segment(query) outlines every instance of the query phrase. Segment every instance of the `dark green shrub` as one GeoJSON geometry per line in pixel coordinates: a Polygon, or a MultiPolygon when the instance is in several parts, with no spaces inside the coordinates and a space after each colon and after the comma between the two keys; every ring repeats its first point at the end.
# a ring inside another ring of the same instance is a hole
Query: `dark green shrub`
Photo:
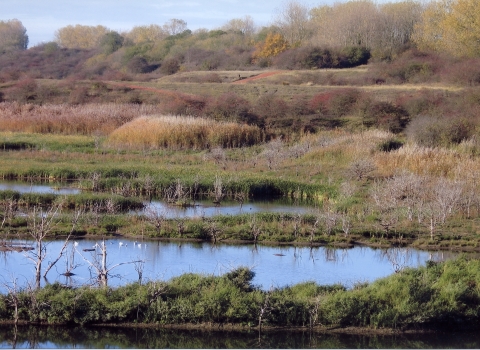
{"type": "Polygon", "coordinates": [[[357,46],[351,46],[344,48],[341,52],[342,58],[341,56],[340,65],[342,68],[353,67],[361,65],[367,64],[371,56],[370,50],[365,47],[357,46]]]}
{"type": "Polygon", "coordinates": [[[171,75],[176,73],[179,69],[180,68],[180,64],[179,60],[175,58],[170,58],[172,59],[166,59],[161,63],[160,68],[160,72],[167,75],[171,75]]]}
{"type": "Polygon", "coordinates": [[[132,73],[138,74],[139,73],[147,73],[151,71],[152,71],[152,69],[148,62],[145,58],[140,56],[135,56],[137,57],[134,57],[129,61],[127,65],[127,69],[132,73]]]}
{"type": "Polygon", "coordinates": [[[236,287],[243,291],[252,291],[253,287],[251,283],[255,275],[255,274],[251,269],[244,267],[239,267],[225,274],[225,278],[232,282],[236,287]]]}
{"type": "Polygon", "coordinates": [[[388,152],[396,150],[402,147],[404,143],[402,141],[395,139],[389,139],[379,144],[378,149],[383,152],[388,152]]]}

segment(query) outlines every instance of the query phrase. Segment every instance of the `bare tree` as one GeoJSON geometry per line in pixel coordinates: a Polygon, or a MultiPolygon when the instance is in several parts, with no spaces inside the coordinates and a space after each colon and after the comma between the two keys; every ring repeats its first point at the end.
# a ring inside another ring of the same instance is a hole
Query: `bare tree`
{"type": "Polygon", "coordinates": [[[128,264],[138,264],[144,260],[138,260],[127,262],[122,262],[108,267],[107,260],[107,247],[105,243],[105,239],[103,239],[101,244],[95,244],[95,249],[92,255],[92,260],[87,259],[77,248],[76,250],[80,255],[84,261],[88,264],[95,270],[97,278],[98,283],[103,287],[107,287],[108,283],[108,278],[111,274],[112,270],[120,266],[128,264]],[[96,252],[100,249],[100,253],[96,252]]]}
{"type": "Polygon", "coordinates": [[[258,238],[261,233],[261,229],[257,222],[257,218],[256,215],[252,215],[251,218],[250,224],[249,225],[251,234],[252,234],[254,241],[255,245],[257,242],[258,238]]]}
{"type": "Polygon", "coordinates": [[[270,314],[272,309],[270,301],[270,297],[273,291],[273,287],[271,287],[269,291],[266,294],[263,303],[259,306],[258,325],[259,335],[261,332],[263,323],[265,318],[270,314]]]}
{"type": "Polygon", "coordinates": [[[277,13],[275,23],[280,29],[281,33],[292,46],[298,46],[311,35],[311,30],[309,24],[309,8],[304,4],[298,1],[292,0],[284,4],[282,8],[277,13]]]}
{"type": "Polygon", "coordinates": [[[175,35],[179,34],[183,32],[187,29],[187,24],[188,23],[181,19],[172,18],[174,19],[171,19],[162,26],[162,29],[170,35],[175,35]]]}
{"type": "Polygon", "coordinates": [[[408,266],[408,262],[411,256],[411,253],[409,249],[397,248],[388,248],[383,251],[383,256],[385,256],[392,265],[395,273],[399,273],[408,266]]]}
{"type": "Polygon", "coordinates": [[[226,167],[226,162],[227,158],[225,150],[221,147],[220,146],[213,148],[205,155],[205,159],[207,160],[212,159],[216,165],[221,166],[225,171],[226,167]]]}
{"type": "Polygon", "coordinates": [[[144,178],[143,181],[143,189],[148,198],[151,198],[154,190],[155,190],[155,187],[154,178],[147,174],[144,178]]]}
{"type": "Polygon", "coordinates": [[[315,215],[315,220],[310,230],[310,244],[312,245],[314,241],[315,237],[315,233],[317,232],[318,228],[321,218],[322,217],[318,214],[319,215],[315,215]]]}
{"type": "Polygon", "coordinates": [[[19,311],[20,301],[19,297],[20,289],[18,285],[18,279],[16,278],[12,278],[12,281],[9,283],[5,281],[0,284],[8,291],[8,294],[6,298],[7,301],[13,308],[14,323],[15,327],[17,327],[19,319],[19,311]]]}
{"type": "Polygon", "coordinates": [[[296,213],[293,218],[293,222],[292,224],[294,232],[294,236],[297,237],[298,237],[299,231],[301,227],[302,220],[302,216],[298,213],[296,213]]]}
{"type": "Polygon", "coordinates": [[[329,237],[332,234],[335,227],[337,223],[339,217],[337,212],[333,210],[331,206],[327,204],[324,209],[321,215],[323,219],[325,226],[326,233],[329,237]]]}
{"type": "Polygon", "coordinates": [[[244,16],[246,17],[240,18],[235,18],[227,22],[222,28],[226,31],[230,31],[243,34],[246,37],[251,37],[257,31],[256,26],[252,17],[248,15],[244,16]]]}
{"type": "Polygon", "coordinates": [[[177,226],[177,230],[179,235],[182,236],[184,234],[185,230],[185,222],[186,222],[185,218],[179,217],[175,218],[175,220],[177,226]]]}
{"type": "Polygon", "coordinates": [[[373,198],[377,210],[379,214],[379,224],[388,236],[390,230],[399,222],[399,201],[401,190],[396,186],[394,182],[388,181],[386,182],[375,182],[371,190],[371,195],[373,198]]]}
{"type": "Polygon", "coordinates": [[[4,226],[7,221],[10,225],[15,216],[17,211],[18,205],[18,204],[17,200],[12,197],[2,202],[2,208],[4,213],[1,225],[0,227],[3,228],[4,226]]]}
{"type": "Polygon", "coordinates": [[[99,189],[99,182],[101,178],[101,173],[95,172],[93,174],[92,172],[90,179],[91,177],[92,185],[92,191],[98,191],[99,189]]]}
{"type": "Polygon", "coordinates": [[[141,286],[142,282],[143,274],[144,269],[145,261],[141,260],[140,261],[136,261],[134,263],[133,261],[134,267],[138,275],[138,282],[141,286]]]}
{"type": "Polygon", "coordinates": [[[284,157],[284,142],[279,138],[267,143],[264,150],[260,155],[267,161],[267,165],[270,170],[276,168],[280,162],[284,157]]]}
{"type": "Polygon", "coordinates": [[[166,220],[166,216],[164,211],[161,211],[157,210],[150,205],[146,209],[146,218],[150,224],[152,224],[155,228],[158,235],[160,235],[162,227],[164,224],[166,220]]]}
{"type": "Polygon", "coordinates": [[[234,200],[240,203],[240,209],[242,209],[243,204],[245,201],[247,197],[247,194],[243,192],[236,192],[234,196],[234,200]]]}
{"type": "Polygon", "coordinates": [[[214,204],[220,204],[225,194],[224,192],[224,188],[222,180],[222,178],[216,174],[214,184],[213,183],[214,190],[213,194],[214,196],[214,204]]]}
{"type": "Polygon", "coordinates": [[[342,230],[346,238],[348,236],[352,227],[352,225],[350,217],[348,214],[349,213],[342,213],[340,217],[342,222],[342,230]]]}
{"type": "Polygon", "coordinates": [[[28,232],[35,242],[35,249],[26,254],[27,258],[34,262],[35,266],[35,277],[36,289],[40,288],[42,265],[47,253],[47,247],[44,241],[45,239],[52,230],[57,222],[57,215],[61,209],[61,204],[59,204],[51,207],[48,211],[44,212],[42,208],[34,205],[33,210],[28,219],[28,232]]]}
{"type": "Polygon", "coordinates": [[[214,244],[216,244],[220,234],[221,234],[221,230],[217,225],[217,224],[214,220],[210,220],[210,221],[207,227],[207,231],[210,236],[212,239],[214,244]]]}
{"type": "Polygon", "coordinates": [[[189,202],[188,199],[190,194],[189,191],[181,181],[180,179],[177,179],[174,184],[165,189],[164,193],[164,197],[167,202],[173,204],[181,206],[187,206],[189,202]]]}
{"type": "Polygon", "coordinates": [[[83,213],[83,210],[79,209],[81,210],[77,210],[73,213],[72,222],[72,226],[57,257],[57,258],[50,262],[48,266],[43,275],[44,279],[46,277],[49,271],[53,268],[63,255],[64,254],[72,235],[73,235],[75,228],[80,218],[83,213]]]}
{"type": "Polygon", "coordinates": [[[447,217],[454,213],[458,207],[461,199],[462,189],[461,184],[447,179],[441,178],[436,181],[433,187],[433,191],[434,199],[437,205],[441,224],[445,223],[447,217]]]}
{"type": "Polygon", "coordinates": [[[360,181],[360,180],[364,179],[367,175],[376,169],[375,165],[369,160],[365,159],[361,159],[354,161],[350,166],[348,170],[349,174],[354,178],[360,181]]]}

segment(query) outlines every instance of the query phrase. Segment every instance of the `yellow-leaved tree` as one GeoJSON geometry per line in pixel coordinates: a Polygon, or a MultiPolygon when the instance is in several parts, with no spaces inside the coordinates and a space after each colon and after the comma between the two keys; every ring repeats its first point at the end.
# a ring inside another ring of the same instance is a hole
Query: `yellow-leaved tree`
{"type": "Polygon", "coordinates": [[[154,42],[165,38],[169,35],[161,26],[154,24],[149,25],[136,26],[131,29],[125,36],[135,44],[143,43],[148,42],[154,42]]]}
{"type": "Polygon", "coordinates": [[[99,45],[101,40],[104,35],[111,31],[107,28],[100,25],[94,26],[80,25],[78,24],[74,26],[70,25],[62,28],[56,31],[55,36],[56,42],[61,46],[67,48],[92,49],[99,45]]]}
{"type": "Polygon", "coordinates": [[[437,0],[428,4],[422,16],[421,22],[416,26],[413,39],[420,49],[432,49],[438,51],[445,51],[455,56],[468,57],[476,57],[480,56],[480,5],[478,0],[437,0]]]}
{"type": "Polygon", "coordinates": [[[290,47],[286,39],[279,33],[275,33],[269,32],[264,41],[256,45],[256,49],[253,55],[254,60],[258,62],[263,59],[270,63],[272,58],[285,51],[290,47]]]}
{"type": "Polygon", "coordinates": [[[26,29],[20,21],[15,19],[4,21],[0,20],[0,54],[12,50],[16,50],[18,49],[23,50],[27,49],[28,43],[28,37],[26,33],[26,29]]]}

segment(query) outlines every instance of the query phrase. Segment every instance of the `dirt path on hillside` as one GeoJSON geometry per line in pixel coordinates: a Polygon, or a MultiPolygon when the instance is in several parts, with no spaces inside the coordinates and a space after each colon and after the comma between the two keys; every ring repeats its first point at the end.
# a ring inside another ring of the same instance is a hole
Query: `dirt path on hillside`
{"type": "Polygon", "coordinates": [[[247,78],[238,80],[231,83],[232,84],[245,84],[249,82],[265,78],[271,76],[283,73],[285,71],[268,71],[270,72],[261,73],[252,77],[247,78]]]}

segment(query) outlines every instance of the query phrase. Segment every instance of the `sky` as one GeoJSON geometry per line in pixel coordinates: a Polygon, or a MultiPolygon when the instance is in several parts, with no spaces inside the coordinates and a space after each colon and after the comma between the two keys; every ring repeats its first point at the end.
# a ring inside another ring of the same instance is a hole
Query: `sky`
{"type": "MultiPolygon", "coordinates": [[[[213,29],[219,28],[230,20],[236,18],[242,18],[249,14],[257,26],[264,26],[272,23],[275,15],[285,5],[285,0],[122,0],[0,0],[0,20],[4,21],[16,18],[21,21],[26,29],[29,40],[29,47],[54,40],[55,31],[68,25],[102,25],[112,30],[120,31],[128,31],[135,26],[155,24],[162,25],[170,19],[175,18],[184,20],[192,31],[200,28],[213,29]]],[[[321,0],[313,4],[302,2],[311,7],[328,4],[332,4],[335,0],[321,0]]]]}

